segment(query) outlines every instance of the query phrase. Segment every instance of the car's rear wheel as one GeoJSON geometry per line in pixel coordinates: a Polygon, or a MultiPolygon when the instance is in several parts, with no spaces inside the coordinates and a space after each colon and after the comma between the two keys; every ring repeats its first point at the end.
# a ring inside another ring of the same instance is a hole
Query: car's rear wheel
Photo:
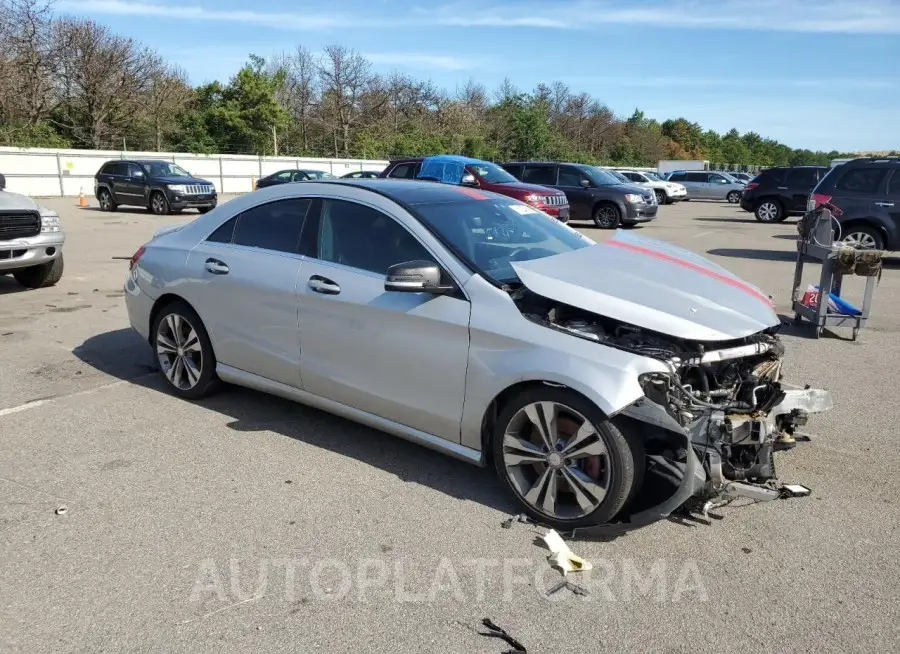
{"type": "Polygon", "coordinates": [[[847,229],[846,234],[841,236],[841,242],[845,245],[851,246],[859,249],[884,250],[884,239],[882,234],[876,228],[866,225],[854,225],[847,229]]]}
{"type": "Polygon", "coordinates": [[[741,193],[738,191],[732,191],[727,194],[726,198],[727,202],[734,204],[738,203],[741,197],[741,193]]]}
{"type": "Polygon", "coordinates": [[[770,199],[764,199],[757,204],[754,214],[758,221],[770,223],[783,221],[786,217],[784,210],[778,201],[770,199]]]}
{"type": "Polygon", "coordinates": [[[200,318],[186,302],[177,301],[164,307],[155,318],[152,330],[152,341],[159,365],[169,387],[175,394],[186,399],[199,399],[213,392],[220,383],[215,373],[216,361],[210,339],[200,318]]]}
{"type": "Polygon", "coordinates": [[[619,209],[614,204],[608,203],[601,203],[595,209],[593,219],[597,227],[603,229],[613,229],[617,227],[621,220],[621,215],[619,209]]]}
{"type": "Polygon", "coordinates": [[[63,274],[64,268],[64,262],[62,253],[60,252],[59,256],[49,262],[14,271],[13,275],[17,282],[23,286],[31,289],[44,288],[53,286],[59,282],[63,274]]]}
{"type": "Polygon", "coordinates": [[[166,215],[170,213],[169,204],[164,194],[159,191],[154,191],[150,198],[150,208],[153,213],[157,215],[166,215]]]}
{"type": "Polygon", "coordinates": [[[605,524],[617,515],[632,492],[636,467],[644,464],[643,458],[620,431],[589,401],[571,390],[545,386],[526,390],[505,405],[497,419],[492,442],[495,467],[505,487],[531,517],[553,528],[564,530],[605,524]]]}
{"type": "Polygon", "coordinates": [[[117,210],[117,205],[113,199],[109,190],[103,188],[98,191],[98,201],[102,211],[111,212],[117,210]]]}

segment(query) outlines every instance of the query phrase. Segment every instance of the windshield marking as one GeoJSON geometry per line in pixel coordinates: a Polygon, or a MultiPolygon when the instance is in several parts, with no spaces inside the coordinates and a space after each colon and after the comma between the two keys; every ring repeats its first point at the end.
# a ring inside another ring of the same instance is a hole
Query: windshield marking
{"type": "Polygon", "coordinates": [[[648,256],[684,267],[737,288],[761,300],[774,307],[774,301],[750,286],[732,278],[676,257],[642,247],[610,239],[605,244],[648,256]]]}

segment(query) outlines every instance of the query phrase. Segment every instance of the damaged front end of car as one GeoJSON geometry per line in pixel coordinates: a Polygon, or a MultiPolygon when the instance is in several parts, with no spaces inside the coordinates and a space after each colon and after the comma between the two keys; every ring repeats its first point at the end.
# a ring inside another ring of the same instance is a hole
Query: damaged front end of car
{"type": "Polygon", "coordinates": [[[765,502],[797,493],[778,484],[773,453],[795,447],[798,431],[811,415],[833,407],[829,391],[791,386],[785,382],[782,370],[784,348],[777,334],[779,325],[730,341],[703,342],[673,337],[534,295],[526,289],[519,289],[517,303],[526,318],[555,330],[662,362],[668,371],[643,374],[638,378],[645,396],[609,417],[620,430],[638,437],[645,447],[645,465],[640,486],[615,520],[621,529],[632,529],[678,513],[703,513],[741,497],[765,502]]]}

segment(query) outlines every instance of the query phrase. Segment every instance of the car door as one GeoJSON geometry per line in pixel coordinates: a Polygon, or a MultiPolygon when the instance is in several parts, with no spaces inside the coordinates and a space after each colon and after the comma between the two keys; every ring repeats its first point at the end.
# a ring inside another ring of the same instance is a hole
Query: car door
{"type": "Polygon", "coordinates": [[[182,292],[201,317],[210,336],[219,363],[295,387],[301,387],[297,281],[302,265],[299,247],[301,228],[306,215],[318,201],[305,198],[285,198],[256,205],[229,219],[191,250],[185,263],[191,279],[182,292]]]}
{"type": "Polygon", "coordinates": [[[819,180],[817,168],[795,168],[788,171],[783,188],[779,186],[781,196],[787,200],[787,210],[791,212],[798,212],[805,211],[809,196],[819,180]]]}
{"type": "Polygon", "coordinates": [[[698,199],[710,199],[713,197],[710,186],[709,179],[709,173],[705,172],[686,172],[686,180],[684,184],[689,190],[692,196],[698,199]]]}
{"type": "Polygon", "coordinates": [[[141,165],[134,163],[128,163],[126,166],[126,176],[123,185],[127,192],[129,197],[129,202],[136,204],[146,204],[149,196],[148,191],[148,185],[147,172],[141,165]]]}
{"type": "Polygon", "coordinates": [[[117,162],[111,167],[107,181],[114,200],[118,204],[132,204],[135,200],[131,189],[128,182],[128,164],[124,162],[117,162]]]}
{"type": "Polygon", "coordinates": [[[325,199],[316,229],[309,221],[303,235],[303,251],[308,255],[299,281],[301,370],[305,391],[454,442],[459,442],[468,355],[470,303],[462,297],[384,291],[385,274],[389,265],[416,260],[438,261],[436,257],[398,221],[413,219],[398,208],[394,216],[368,204],[346,200],[325,199]]]}
{"type": "Polygon", "coordinates": [[[565,193],[570,203],[570,219],[587,220],[592,218],[593,202],[593,193],[590,181],[584,173],[575,166],[567,165],[559,165],[558,170],[557,188],[565,193]],[[582,185],[585,181],[589,186],[582,185]]]}

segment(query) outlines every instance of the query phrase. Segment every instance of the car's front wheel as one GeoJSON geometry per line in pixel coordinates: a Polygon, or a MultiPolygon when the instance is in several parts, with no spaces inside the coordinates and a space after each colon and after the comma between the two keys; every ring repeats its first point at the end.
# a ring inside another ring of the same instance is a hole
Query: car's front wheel
{"type": "Polygon", "coordinates": [[[157,215],[166,215],[170,213],[169,204],[164,194],[159,191],[154,191],[150,198],[150,208],[153,213],[157,215]]]}
{"type": "Polygon", "coordinates": [[[12,273],[17,282],[24,287],[32,289],[43,288],[53,286],[59,282],[62,277],[64,269],[64,261],[61,251],[58,257],[48,262],[22,269],[17,270],[12,273]]]}
{"type": "Polygon", "coordinates": [[[665,192],[661,190],[657,189],[654,192],[656,199],[658,205],[668,204],[669,202],[668,198],[665,192]]]}
{"type": "Polygon", "coordinates": [[[601,203],[595,209],[593,217],[596,226],[602,229],[612,229],[617,228],[621,220],[621,215],[618,207],[611,203],[601,203]]]}
{"type": "Polygon", "coordinates": [[[632,492],[637,467],[644,465],[643,457],[622,433],[588,400],[571,390],[545,386],[526,390],[505,405],[497,419],[492,442],[494,464],[503,484],[531,517],[555,529],[565,530],[605,524],[617,515],[632,492]]]}
{"type": "Polygon", "coordinates": [[[220,383],[215,372],[216,362],[210,339],[200,318],[186,302],[177,301],[164,307],[155,318],[152,330],[153,346],[161,370],[170,389],[177,395],[186,399],[199,399],[213,392],[220,383]]]}

